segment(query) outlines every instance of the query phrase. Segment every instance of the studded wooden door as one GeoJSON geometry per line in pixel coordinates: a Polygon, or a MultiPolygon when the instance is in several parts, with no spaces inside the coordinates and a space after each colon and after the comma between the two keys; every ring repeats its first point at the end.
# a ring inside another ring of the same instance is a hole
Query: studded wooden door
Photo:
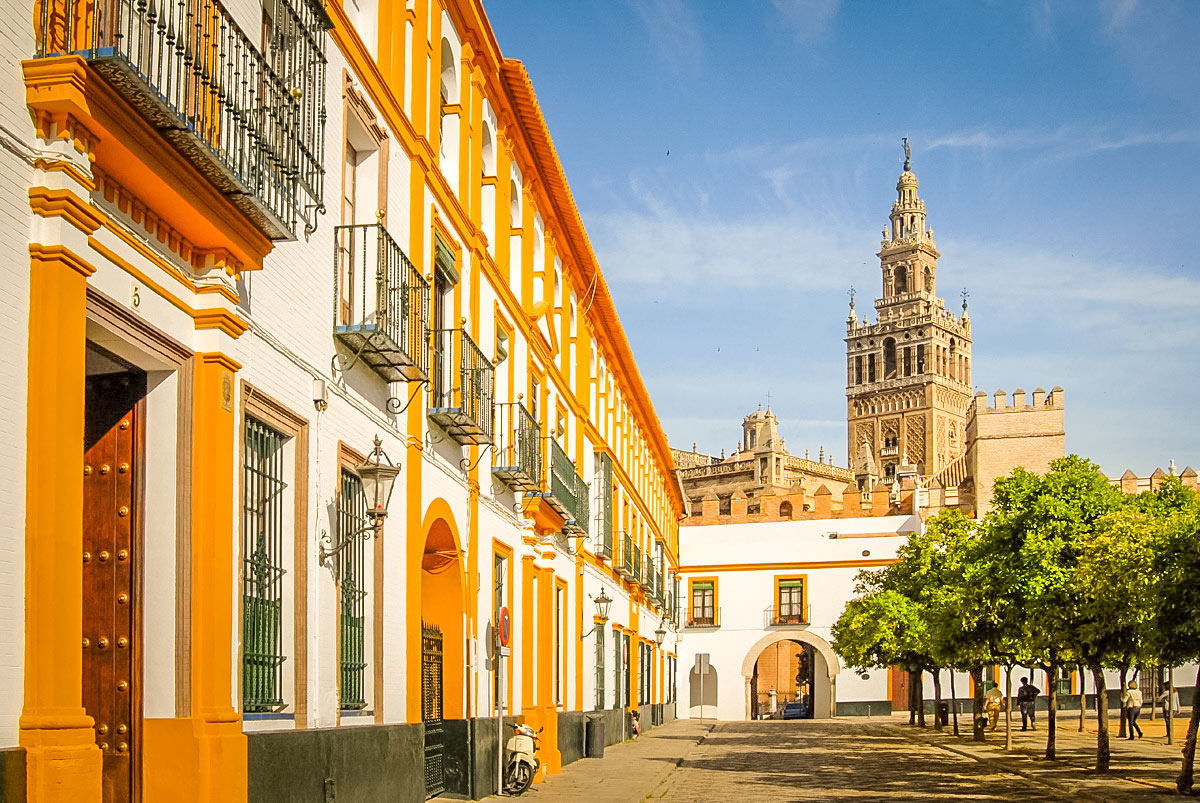
{"type": "Polygon", "coordinates": [[[82,701],[87,712],[95,721],[95,737],[103,756],[103,801],[136,801],[141,718],[140,691],[140,495],[139,458],[142,447],[142,398],[145,393],[145,375],[131,371],[88,376],[86,387],[83,547],[83,675],[82,701]]]}
{"type": "Polygon", "coordinates": [[[444,766],[445,732],[443,720],[443,636],[439,628],[422,623],[423,660],[422,665],[422,683],[424,738],[424,767],[426,798],[435,797],[444,791],[445,779],[444,766]]]}

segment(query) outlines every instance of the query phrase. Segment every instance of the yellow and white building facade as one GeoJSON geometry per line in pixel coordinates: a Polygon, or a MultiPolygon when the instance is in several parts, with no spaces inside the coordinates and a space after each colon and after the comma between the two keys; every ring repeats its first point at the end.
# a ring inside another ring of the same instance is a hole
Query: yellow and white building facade
{"type": "Polygon", "coordinates": [[[41,0],[3,3],[12,31],[0,41],[9,77],[0,94],[0,246],[5,274],[0,364],[8,409],[0,428],[9,459],[0,464],[0,798],[41,801],[374,799],[419,800],[441,793],[477,798],[495,792],[498,713],[542,727],[541,760],[550,774],[582,755],[588,713],[608,744],[626,737],[629,712],[639,709],[642,728],[674,717],[678,523],[685,509],[667,445],[522,64],[503,56],[480,3],[472,0],[41,0]]]}

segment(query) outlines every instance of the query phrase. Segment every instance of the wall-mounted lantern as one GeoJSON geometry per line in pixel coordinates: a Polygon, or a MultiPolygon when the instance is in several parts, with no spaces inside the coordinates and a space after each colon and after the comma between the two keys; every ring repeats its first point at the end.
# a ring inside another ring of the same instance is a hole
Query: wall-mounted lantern
{"type": "Polygon", "coordinates": [[[613,600],[608,596],[603,587],[597,597],[590,597],[596,603],[595,625],[591,630],[586,633],[581,635],[581,640],[585,639],[599,628],[604,626],[607,622],[609,617],[609,609],[613,600]]]}
{"type": "Polygon", "coordinates": [[[401,470],[401,466],[393,463],[383,450],[381,439],[376,435],[372,453],[354,470],[361,482],[367,505],[366,514],[368,521],[367,526],[352,532],[339,534],[340,540],[336,546],[326,546],[332,541],[326,536],[320,547],[320,559],[322,563],[340,553],[358,536],[368,540],[372,535],[378,536],[385,518],[396,480],[401,470]]]}

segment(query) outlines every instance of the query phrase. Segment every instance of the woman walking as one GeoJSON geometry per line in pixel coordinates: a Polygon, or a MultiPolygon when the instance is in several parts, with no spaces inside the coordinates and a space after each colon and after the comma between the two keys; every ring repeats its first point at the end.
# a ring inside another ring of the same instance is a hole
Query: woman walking
{"type": "Polygon", "coordinates": [[[1128,739],[1132,740],[1136,730],[1136,738],[1142,738],[1143,734],[1136,721],[1143,703],[1143,697],[1136,681],[1131,680],[1128,684],[1128,688],[1121,693],[1121,705],[1125,712],[1129,730],[1128,739]]]}

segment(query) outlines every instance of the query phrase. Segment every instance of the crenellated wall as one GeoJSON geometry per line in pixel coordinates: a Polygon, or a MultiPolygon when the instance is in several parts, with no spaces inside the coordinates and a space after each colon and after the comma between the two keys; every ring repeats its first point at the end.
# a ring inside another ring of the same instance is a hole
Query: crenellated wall
{"type": "Polygon", "coordinates": [[[977,513],[981,516],[990,509],[993,485],[997,478],[1009,474],[1014,466],[1021,466],[1038,474],[1047,471],[1052,460],[1065,455],[1065,436],[1063,388],[1055,386],[1048,394],[1040,387],[1034,390],[1030,399],[1022,388],[1014,390],[1010,399],[1004,390],[997,390],[992,404],[984,392],[976,393],[969,408],[966,427],[968,475],[973,477],[978,508],[977,513]]]}

